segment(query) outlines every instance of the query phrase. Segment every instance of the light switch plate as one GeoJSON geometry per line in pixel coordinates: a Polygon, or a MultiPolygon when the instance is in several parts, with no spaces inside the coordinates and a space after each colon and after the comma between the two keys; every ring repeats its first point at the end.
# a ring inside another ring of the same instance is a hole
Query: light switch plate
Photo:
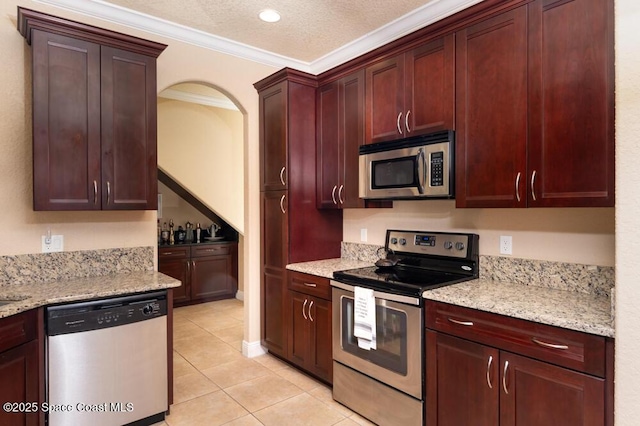
{"type": "Polygon", "coordinates": [[[366,228],[362,228],[361,231],[361,238],[360,236],[361,242],[367,242],[367,238],[368,238],[367,234],[367,230],[366,228]]]}

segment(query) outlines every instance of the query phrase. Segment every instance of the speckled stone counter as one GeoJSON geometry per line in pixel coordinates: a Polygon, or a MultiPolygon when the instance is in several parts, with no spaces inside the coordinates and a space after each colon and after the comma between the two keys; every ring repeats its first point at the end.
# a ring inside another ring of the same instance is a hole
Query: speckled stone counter
{"type": "Polygon", "coordinates": [[[339,258],[330,259],[290,264],[286,266],[287,269],[293,271],[300,272],[332,279],[333,277],[333,272],[338,271],[371,266],[373,262],[369,262],[358,260],[339,258]]]}
{"type": "Polygon", "coordinates": [[[528,286],[514,283],[481,279],[466,282],[423,292],[423,298],[438,301],[540,323],[608,337],[614,337],[614,329],[612,324],[610,299],[606,296],[602,296],[585,293],[533,286],[528,286]]]}
{"type": "Polygon", "coordinates": [[[125,273],[79,278],[65,279],[40,283],[17,284],[4,286],[0,286],[0,300],[15,300],[15,302],[0,306],[0,318],[9,316],[35,308],[53,304],[107,297],[167,289],[180,286],[180,281],[158,272],[150,271],[138,271],[125,273]]]}

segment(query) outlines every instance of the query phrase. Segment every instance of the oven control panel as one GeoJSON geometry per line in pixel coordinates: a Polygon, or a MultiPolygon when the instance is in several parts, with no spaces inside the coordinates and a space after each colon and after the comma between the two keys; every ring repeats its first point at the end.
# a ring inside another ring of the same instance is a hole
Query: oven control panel
{"type": "Polygon", "coordinates": [[[387,238],[386,245],[388,250],[395,253],[405,253],[431,255],[461,258],[466,258],[474,253],[478,249],[472,245],[477,244],[477,236],[473,234],[429,232],[403,231],[393,230],[387,231],[387,238]]]}

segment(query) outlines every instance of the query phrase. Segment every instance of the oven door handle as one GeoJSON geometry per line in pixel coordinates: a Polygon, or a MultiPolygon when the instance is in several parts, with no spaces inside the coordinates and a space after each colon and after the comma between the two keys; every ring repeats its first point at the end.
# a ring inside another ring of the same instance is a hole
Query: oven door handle
{"type": "Polygon", "coordinates": [[[417,183],[417,187],[419,194],[424,194],[424,188],[426,180],[426,163],[425,154],[423,148],[420,148],[416,156],[416,160],[415,175],[417,183]],[[422,173],[420,172],[422,168],[422,173]]]}
{"type": "MultiPolygon", "coordinates": [[[[421,298],[401,295],[394,294],[390,293],[382,292],[374,290],[373,295],[375,299],[391,301],[417,306],[421,306],[421,298]]],[[[337,288],[344,290],[348,292],[353,293],[355,288],[353,285],[343,283],[335,280],[331,280],[331,286],[337,288]]]]}

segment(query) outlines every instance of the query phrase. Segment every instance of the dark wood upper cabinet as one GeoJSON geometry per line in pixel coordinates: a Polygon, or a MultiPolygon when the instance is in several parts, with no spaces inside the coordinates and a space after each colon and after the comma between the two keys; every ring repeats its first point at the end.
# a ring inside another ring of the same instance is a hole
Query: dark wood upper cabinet
{"type": "Polygon", "coordinates": [[[18,29],[32,46],[33,74],[33,138],[34,210],[151,210],[157,208],[156,59],[166,46],[18,7],[18,29]]]}
{"type": "Polygon", "coordinates": [[[456,207],[526,207],[526,153],[527,131],[527,38],[526,7],[521,7],[456,32],[456,207]]]}
{"type": "Polygon", "coordinates": [[[331,208],[335,209],[364,207],[364,200],[359,198],[359,148],[364,142],[364,70],[359,70],[337,81],[329,83],[318,88],[317,101],[317,202],[318,208],[331,208]]]}
{"type": "Polygon", "coordinates": [[[614,153],[613,2],[597,0],[537,0],[456,32],[456,207],[593,207],[614,205],[614,153]]]}
{"type": "Polygon", "coordinates": [[[259,111],[261,119],[259,131],[261,143],[260,147],[261,169],[261,191],[287,189],[287,137],[288,113],[288,83],[284,81],[259,93],[259,111]]]}
{"type": "Polygon", "coordinates": [[[454,129],[454,35],[450,34],[431,41],[397,56],[382,60],[366,68],[366,127],[365,138],[367,144],[428,133],[439,130],[454,129]]]}
{"type": "Polygon", "coordinates": [[[533,207],[614,206],[614,60],[613,37],[613,0],[536,0],[529,5],[529,116],[528,183],[530,187],[527,204],[533,207]]]}

